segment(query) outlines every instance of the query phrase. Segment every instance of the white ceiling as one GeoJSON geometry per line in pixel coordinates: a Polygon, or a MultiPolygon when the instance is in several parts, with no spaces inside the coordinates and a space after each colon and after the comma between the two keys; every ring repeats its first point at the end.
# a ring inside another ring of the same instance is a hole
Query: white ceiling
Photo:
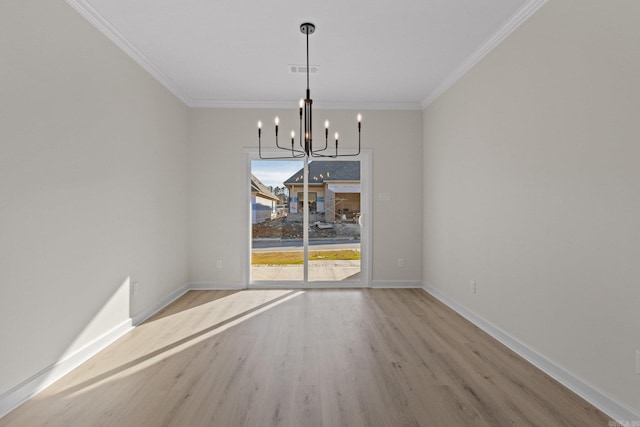
{"type": "Polygon", "coordinates": [[[417,109],[425,106],[456,80],[547,0],[315,0],[180,0],[66,0],[189,106],[198,107],[261,107],[296,106],[306,87],[305,74],[290,74],[288,65],[306,63],[305,36],[298,30],[301,23],[308,21],[316,24],[316,32],[309,37],[311,65],[319,65],[320,73],[311,75],[310,87],[315,106],[327,108],[366,108],[417,109]]]}

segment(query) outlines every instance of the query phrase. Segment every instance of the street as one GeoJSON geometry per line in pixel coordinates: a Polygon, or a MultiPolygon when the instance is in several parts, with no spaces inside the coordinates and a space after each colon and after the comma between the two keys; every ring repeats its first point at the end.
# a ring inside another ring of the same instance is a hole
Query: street
{"type": "MultiPolygon", "coordinates": [[[[302,251],[302,239],[296,239],[294,240],[257,240],[252,242],[252,251],[256,252],[293,251],[298,250],[302,251]]],[[[316,250],[332,250],[351,249],[360,250],[360,241],[347,239],[343,240],[309,240],[309,246],[316,250]]]]}

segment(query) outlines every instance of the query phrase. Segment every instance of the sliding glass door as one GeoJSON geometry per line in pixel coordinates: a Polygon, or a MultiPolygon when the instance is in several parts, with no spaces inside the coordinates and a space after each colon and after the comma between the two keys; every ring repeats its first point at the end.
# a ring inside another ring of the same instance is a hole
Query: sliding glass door
{"type": "Polygon", "coordinates": [[[337,160],[257,160],[249,151],[248,156],[250,191],[250,229],[248,259],[248,282],[250,286],[326,286],[339,287],[368,286],[368,219],[366,203],[369,199],[367,155],[349,161],[337,160]]]}

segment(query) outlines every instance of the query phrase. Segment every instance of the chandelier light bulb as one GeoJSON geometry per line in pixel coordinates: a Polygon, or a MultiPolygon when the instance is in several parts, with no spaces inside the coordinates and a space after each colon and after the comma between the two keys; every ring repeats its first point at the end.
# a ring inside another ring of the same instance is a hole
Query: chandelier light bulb
{"type": "Polygon", "coordinates": [[[280,125],[279,124],[279,118],[280,117],[276,116],[274,121],[276,126],[280,125]]]}
{"type": "Polygon", "coordinates": [[[329,121],[327,120],[325,120],[325,128],[328,129],[329,127],[329,121]]]}
{"type": "Polygon", "coordinates": [[[291,138],[294,139],[295,137],[295,133],[292,129],[291,134],[291,138]]]}
{"type": "Polygon", "coordinates": [[[359,112],[357,116],[357,121],[360,123],[362,120],[362,116],[359,112]]]}
{"type": "Polygon", "coordinates": [[[339,135],[337,131],[335,134],[335,140],[337,141],[339,137],[339,135]]]}
{"type": "Polygon", "coordinates": [[[260,121],[259,120],[257,125],[259,130],[260,128],[261,130],[262,124],[262,122],[260,121]]]}
{"type": "Polygon", "coordinates": [[[303,108],[304,104],[304,99],[301,98],[299,102],[299,107],[302,108],[303,108]]]}

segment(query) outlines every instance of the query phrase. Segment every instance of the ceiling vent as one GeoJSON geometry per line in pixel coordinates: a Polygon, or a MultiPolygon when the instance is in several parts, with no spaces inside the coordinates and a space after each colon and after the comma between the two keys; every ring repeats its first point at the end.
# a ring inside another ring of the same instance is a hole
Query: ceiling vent
{"type": "MultiPolygon", "coordinates": [[[[305,73],[306,75],[307,70],[307,66],[305,65],[288,65],[289,71],[291,73],[305,73]]],[[[310,65],[309,68],[309,73],[311,74],[315,74],[319,73],[319,66],[317,65],[310,65]]]]}

